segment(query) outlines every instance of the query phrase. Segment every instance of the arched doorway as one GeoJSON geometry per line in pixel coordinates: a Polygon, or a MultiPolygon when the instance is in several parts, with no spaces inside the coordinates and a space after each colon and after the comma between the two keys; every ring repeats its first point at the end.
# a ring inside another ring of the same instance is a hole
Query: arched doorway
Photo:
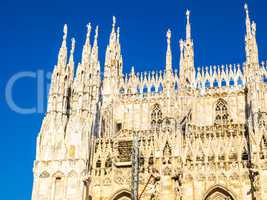
{"type": "Polygon", "coordinates": [[[121,190],[119,191],[113,195],[114,196],[110,199],[113,200],[131,200],[131,193],[127,190],[121,190]]]}
{"type": "Polygon", "coordinates": [[[213,187],[209,190],[208,191],[204,197],[203,200],[235,200],[233,196],[230,191],[229,191],[225,188],[221,186],[215,186],[213,187]]]}

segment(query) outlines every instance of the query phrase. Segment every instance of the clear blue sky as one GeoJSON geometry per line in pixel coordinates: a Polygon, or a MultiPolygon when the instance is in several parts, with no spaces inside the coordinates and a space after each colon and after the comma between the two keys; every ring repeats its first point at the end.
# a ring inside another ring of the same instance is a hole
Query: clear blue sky
{"type": "MultiPolygon", "coordinates": [[[[221,1],[207,0],[166,0],[162,1],[150,0],[138,0],[130,1],[126,0],[114,1],[93,0],[81,1],[54,1],[50,0],[42,1],[31,0],[23,1],[1,0],[0,5],[0,64],[1,68],[0,79],[1,97],[0,101],[1,115],[1,143],[0,147],[1,157],[0,171],[1,175],[0,183],[1,199],[20,200],[29,200],[31,195],[33,161],[35,157],[35,143],[44,113],[39,113],[24,115],[13,112],[7,105],[4,94],[7,81],[15,74],[22,71],[31,71],[36,72],[39,68],[47,72],[51,71],[56,63],[58,50],[61,43],[63,23],[67,23],[69,27],[69,40],[72,35],[77,39],[76,64],[80,59],[81,50],[86,34],[86,24],[90,21],[94,27],[97,23],[100,27],[99,42],[102,68],[104,61],[104,54],[111,28],[112,16],[117,16],[118,23],[121,28],[121,42],[124,59],[124,70],[128,71],[133,64],[138,72],[151,69],[163,69],[165,61],[166,43],[166,28],[172,28],[172,46],[174,67],[176,68],[179,61],[178,40],[185,35],[185,11],[188,7],[192,12],[192,31],[195,47],[195,62],[197,66],[216,64],[243,63],[244,59],[244,40],[245,20],[243,6],[244,0],[225,0],[221,1]]],[[[267,53],[267,28],[266,24],[267,16],[266,10],[267,2],[263,0],[252,1],[248,0],[251,18],[255,19],[257,24],[257,35],[260,55],[260,59],[266,59],[267,53]]],[[[14,99],[19,106],[30,107],[36,104],[36,80],[28,78],[18,81],[13,90],[14,99]]]]}

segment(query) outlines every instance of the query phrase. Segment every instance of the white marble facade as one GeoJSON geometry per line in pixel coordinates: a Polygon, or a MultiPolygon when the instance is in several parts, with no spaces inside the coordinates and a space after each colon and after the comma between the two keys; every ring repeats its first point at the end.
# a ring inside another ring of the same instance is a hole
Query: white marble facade
{"type": "Polygon", "coordinates": [[[67,47],[67,26],[65,26],[63,40],[58,57],[58,62],[54,68],[48,103],[48,110],[37,139],[37,150],[34,165],[34,178],[32,200],[125,200],[131,198],[131,158],[133,134],[139,137],[139,189],[140,199],[210,200],[219,199],[249,200],[253,198],[263,200],[267,198],[267,86],[262,77],[267,77],[266,62],[259,62],[256,38],[256,25],[249,17],[248,7],[245,5],[246,23],[245,47],[246,59],[243,64],[204,67],[196,69],[194,63],[194,47],[191,34],[190,11],[186,11],[186,38],[180,40],[180,58],[179,73],[172,68],[171,31],[167,31],[166,65],[164,71],[136,73],[133,67],[129,74],[123,74],[123,62],[120,43],[120,32],[114,16],[109,43],[107,47],[104,68],[104,75],[101,79],[100,63],[98,56],[98,27],[96,27],[92,45],[91,41],[91,27],[89,23],[81,60],[74,75],[74,56],[75,42],[73,38],[69,57],[67,47]]]}

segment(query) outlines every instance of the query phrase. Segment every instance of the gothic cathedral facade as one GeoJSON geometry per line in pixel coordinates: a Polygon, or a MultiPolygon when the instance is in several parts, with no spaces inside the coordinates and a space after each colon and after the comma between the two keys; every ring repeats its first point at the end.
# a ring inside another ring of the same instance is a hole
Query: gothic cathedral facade
{"type": "Polygon", "coordinates": [[[89,23],[80,63],[74,73],[74,56],[75,42],[73,38],[69,56],[67,46],[67,26],[65,25],[62,45],[59,51],[58,60],[52,75],[47,111],[37,138],[36,149],[36,159],[34,163],[34,176],[32,200],[124,200],[129,199],[160,200],[166,199],[181,200],[252,200],[267,200],[267,86],[266,81],[267,73],[266,62],[259,62],[258,49],[256,38],[256,23],[250,19],[248,8],[246,4],[245,62],[240,64],[204,67],[196,69],[194,63],[194,46],[191,35],[190,12],[186,11],[186,38],[180,40],[180,57],[179,72],[173,69],[171,46],[171,30],[167,31],[166,65],[164,71],[136,73],[133,67],[128,75],[123,72],[123,62],[120,41],[120,31],[114,18],[108,46],[106,50],[104,72],[101,77],[100,64],[98,54],[98,27],[96,27],[92,44],[90,37],[92,28],[89,23]]]}

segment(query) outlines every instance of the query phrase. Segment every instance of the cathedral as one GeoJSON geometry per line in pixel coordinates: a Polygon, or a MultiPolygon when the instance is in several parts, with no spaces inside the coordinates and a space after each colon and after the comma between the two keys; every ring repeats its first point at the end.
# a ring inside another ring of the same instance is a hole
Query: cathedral
{"type": "Polygon", "coordinates": [[[109,40],[106,50],[103,76],[101,72],[98,51],[98,26],[91,37],[92,26],[88,23],[87,32],[80,62],[74,63],[75,40],[72,39],[70,51],[67,47],[67,25],[64,26],[63,40],[59,51],[57,63],[53,70],[48,101],[48,108],[36,141],[36,158],[34,162],[32,200],[164,200],[267,200],[267,63],[259,61],[256,33],[256,23],[250,19],[248,6],[245,4],[245,35],[244,45],[245,59],[242,64],[230,64],[196,68],[194,62],[194,45],[191,33],[190,12],[186,11],[186,37],[179,41],[180,53],[179,70],[174,69],[172,62],[171,31],[166,32],[166,62],[162,71],[136,72],[133,66],[129,73],[124,73],[120,39],[120,31],[114,16],[109,40]]]}

